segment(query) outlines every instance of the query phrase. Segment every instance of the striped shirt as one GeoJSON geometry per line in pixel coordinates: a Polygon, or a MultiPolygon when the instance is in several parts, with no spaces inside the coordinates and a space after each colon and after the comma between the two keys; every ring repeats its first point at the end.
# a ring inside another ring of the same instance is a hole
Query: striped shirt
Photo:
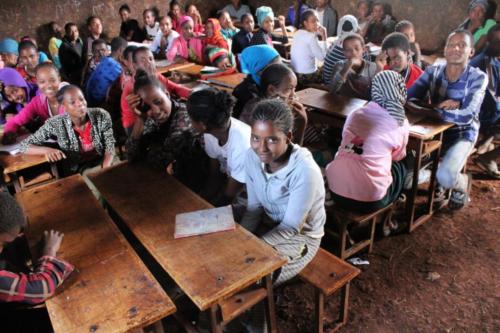
{"type": "MultiPolygon", "coordinates": [[[[333,44],[327,52],[326,56],[324,60],[323,71],[323,80],[326,85],[330,84],[333,78],[334,67],[338,62],[346,60],[343,50],[342,46],[337,44],[333,44]]],[[[370,62],[370,55],[366,51],[363,55],[363,59],[370,62]]]]}
{"type": "Polygon", "coordinates": [[[447,110],[435,108],[443,120],[458,125],[451,128],[445,132],[445,142],[455,142],[456,140],[463,139],[473,142],[477,139],[479,128],[479,115],[481,107],[488,81],[486,74],[475,68],[467,66],[457,81],[451,83],[446,79],[445,72],[446,65],[439,65],[426,68],[426,70],[408,91],[408,100],[425,100],[428,93],[430,96],[431,104],[436,105],[446,100],[450,99],[460,102],[460,108],[452,110],[447,110]]]}

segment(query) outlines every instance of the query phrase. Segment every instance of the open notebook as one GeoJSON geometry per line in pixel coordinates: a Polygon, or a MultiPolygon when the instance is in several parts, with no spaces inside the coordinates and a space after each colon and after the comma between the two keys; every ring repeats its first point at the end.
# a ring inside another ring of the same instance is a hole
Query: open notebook
{"type": "Polygon", "coordinates": [[[176,215],[174,238],[179,238],[205,234],[236,229],[231,205],[222,207],[196,211],[187,213],[184,213],[176,215]]]}

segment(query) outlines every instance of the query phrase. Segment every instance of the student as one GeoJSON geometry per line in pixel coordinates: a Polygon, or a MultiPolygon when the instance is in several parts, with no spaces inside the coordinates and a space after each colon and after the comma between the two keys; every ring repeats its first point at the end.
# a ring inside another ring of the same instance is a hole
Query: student
{"type": "Polygon", "coordinates": [[[99,39],[103,39],[102,32],[103,32],[103,28],[101,19],[95,16],[89,16],[86,23],[89,33],[89,35],[85,41],[83,48],[83,61],[85,62],[91,59],[93,55],[92,52],[92,48],[93,42],[99,39]]]}
{"type": "Polygon", "coordinates": [[[477,53],[478,53],[482,50],[486,43],[487,33],[496,23],[494,19],[494,15],[490,15],[490,7],[491,5],[488,0],[473,0],[469,2],[468,11],[468,18],[458,27],[460,28],[469,30],[473,34],[474,40],[474,47],[477,53]]]}
{"type": "Polygon", "coordinates": [[[42,127],[35,133],[22,141],[20,148],[21,153],[32,155],[45,155],[48,161],[52,163],[63,160],[63,174],[82,173],[88,169],[105,168],[112,165],[115,153],[115,142],[110,115],[107,111],[97,108],[87,108],[87,103],[80,88],[74,85],[67,85],[60,89],[57,95],[59,103],[64,107],[65,113],[48,119],[42,127]],[[56,138],[59,149],[43,146],[51,138],[56,138]]]}
{"type": "Polygon", "coordinates": [[[406,101],[407,93],[403,78],[397,73],[393,71],[383,71],[376,75],[372,83],[372,101],[363,107],[355,111],[348,116],[343,128],[341,145],[333,161],[327,166],[326,171],[327,179],[334,203],[346,210],[367,213],[386,207],[397,199],[403,189],[404,180],[407,172],[403,160],[406,154],[406,147],[409,135],[409,124],[405,114],[404,105],[406,101]]]}
{"type": "Polygon", "coordinates": [[[237,100],[234,110],[235,117],[238,118],[247,102],[254,98],[259,96],[260,76],[264,69],[271,64],[281,62],[281,58],[275,49],[267,45],[256,45],[247,47],[242,53],[240,59],[241,71],[246,74],[248,74],[244,80],[233,90],[233,95],[237,100]]]}
{"type": "Polygon", "coordinates": [[[30,129],[36,130],[49,118],[64,112],[57,99],[56,95],[62,84],[59,72],[53,63],[47,62],[38,65],[35,70],[39,94],[33,97],[29,103],[16,115],[8,120],[5,126],[2,141],[3,144],[10,144],[15,142],[18,132],[22,127],[30,125],[30,129]]]}
{"type": "Polygon", "coordinates": [[[369,100],[371,96],[370,90],[372,81],[375,76],[380,70],[375,62],[367,61],[363,59],[364,48],[365,44],[363,38],[358,34],[352,33],[344,36],[342,46],[346,59],[336,63],[332,70],[331,78],[328,79],[328,88],[333,93],[369,100]]]}
{"type": "Polygon", "coordinates": [[[215,47],[211,48],[206,48],[205,51],[206,55],[206,59],[205,63],[211,66],[219,68],[222,71],[211,74],[202,75],[202,81],[210,77],[221,76],[231,74],[236,72],[236,62],[233,54],[226,49],[215,47]]]}
{"type": "Polygon", "coordinates": [[[4,67],[14,68],[17,66],[19,53],[18,52],[18,42],[11,38],[6,38],[0,41],[0,58],[4,63],[4,67]]]}
{"type": "Polygon", "coordinates": [[[280,254],[289,260],[273,279],[273,285],[278,286],[297,275],[315,256],[323,236],[326,217],[324,205],[325,193],[323,179],[320,169],[307,149],[292,143],[293,119],[292,113],[285,103],[276,99],[261,101],[256,107],[252,117],[251,149],[247,151],[245,165],[248,200],[247,209],[241,223],[243,227],[260,237],[263,241],[270,245],[280,254]]]}
{"type": "Polygon", "coordinates": [[[122,68],[123,69],[121,79],[120,77],[122,91],[127,84],[127,83],[132,81],[133,83],[133,78],[135,71],[133,63],[133,53],[138,47],[134,45],[128,45],[123,52],[123,56],[121,60],[120,60],[122,68]]]}
{"type": "Polygon", "coordinates": [[[364,31],[367,27],[371,19],[370,12],[371,14],[371,0],[360,0],[357,2],[356,9],[356,18],[359,25],[359,27],[360,31],[364,31]]]}
{"type": "Polygon", "coordinates": [[[172,0],[171,2],[170,0],[169,8],[170,10],[168,14],[172,19],[172,21],[173,29],[177,31],[180,35],[181,33],[181,26],[180,21],[183,16],[183,15],[180,4],[177,0],[172,0]]]}
{"type": "Polygon", "coordinates": [[[218,18],[222,28],[221,31],[222,34],[227,41],[232,40],[232,38],[241,30],[234,26],[230,16],[228,12],[224,11],[222,11],[221,13],[220,11],[218,18]]]}
{"type": "Polygon", "coordinates": [[[232,53],[238,55],[242,53],[244,49],[250,45],[250,42],[253,36],[254,24],[254,19],[252,14],[243,14],[241,17],[241,30],[233,37],[232,44],[232,53]]]}
{"type": "Polygon", "coordinates": [[[372,9],[371,18],[365,29],[360,32],[361,35],[364,36],[366,43],[372,43],[376,45],[380,45],[385,37],[390,33],[394,31],[395,23],[389,16],[388,20],[385,10],[385,4],[377,1],[373,5],[372,9]]]}
{"type": "Polygon", "coordinates": [[[293,5],[288,8],[286,18],[286,25],[291,25],[298,29],[300,27],[301,21],[301,16],[306,10],[310,9],[310,8],[305,1],[298,0],[294,0],[293,5]]]}
{"type": "Polygon", "coordinates": [[[25,41],[30,42],[33,44],[34,44],[38,51],[38,62],[40,63],[48,61],[50,61],[49,58],[45,52],[41,51],[38,49],[38,45],[36,39],[32,38],[29,36],[24,36],[20,39],[20,43],[21,43],[25,41]]]}
{"type": "Polygon", "coordinates": [[[5,105],[1,111],[0,119],[0,123],[4,123],[8,114],[16,114],[22,110],[36,95],[38,91],[38,88],[36,84],[26,82],[19,73],[19,72],[12,68],[7,67],[0,70],[0,89],[5,105]]]}
{"type": "Polygon", "coordinates": [[[90,75],[86,85],[85,94],[89,106],[93,107],[98,106],[104,102],[110,88],[117,79],[119,79],[122,73],[122,67],[120,64],[124,51],[127,46],[127,41],[120,37],[116,37],[111,42],[111,55],[103,58],[99,62],[94,71],[90,75]]]}
{"type": "Polygon", "coordinates": [[[172,46],[175,39],[179,37],[179,33],[172,29],[172,19],[168,16],[164,16],[159,18],[159,28],[160,30],[153,41],[150,45],[150,49],[154,54],[160,58],[166,58],[167,53],[172,46]]]}
{"type": "Polygon", "coordinates": [[[448,36],[444,52],[447,63],[443,65],[434,66],[427,68],[423,75],[412,85],[408,92],[409,100],[415,100],[426,101],[429,93],[432,110],[419,112],[457,125],[445,131],[443,139],[442,160],[438,168],[436,177],[439,184],[436,201],[444,201],[444,189],[452,189],[448,205],[451,209],[460,209],[468,203],[471,184],[471,176],[462,174],[461,171],[477,139],[479,127],[479,114],[488,83],[487,75],[478,69],[469,66],[469,59],[474,54],[473,37],[468,30],[456,30],[448,36]]]}
{"type": "Polygon", "coordinates": [[[48,49],[52,60],[58,69],[61,69],[61,65],[59,57],[59,49],[62,43],[62,29],[60,25],[53,21],[48,25],[51,38],[49,40],[48,49]]]}
{"type": "Polygon", "coordinates": [[[19,57],[17,70],[22,76],[26,81],[31,83],[36,84],[36,79],[35,70],[36,66],[40,63],[39,58],[39,54],[37,46],[30,41],[26,40],[19,43],[19,57]]]}
{"type": "Polygon", "coordinates": [[[128,41],[141,42],[145,40],[144,32],[140,29],[138,21],[130,17],[131,13],[130,7],[126,4],[122,4],[119,9],[120,18],[121,18],[120,32],[119,36],[123,38],[128,41]]]}
{"type": "Polygon", "coordinates": [[[252,115],[256,105],[262,100],[276,98],[285,102],[292,111],[294,118],[294,129],[292,141],[297,144],[302,145],[308,118],[306,110],[304,106],[298,99],[295,92],[297,85],[297,78],[294,72],[287,66],[281,63],[270,64],[263,72],[262,70],[261,83],[259,87],[259,96],[246,103],[241,114],[240,119],[245,123],[250,124],[252,115]]]}
{"type": "MultiPolygon", "coordinates": [[[[135,49],[132,55],[134,71],[135,72],[140,69],[144,71],[151,76],[156,76],[157,80],[161,82],[166,90],[177,97],[183,98],[187,98],[191,92],[191,89],[185,87],[177,84],[169,80],[161,74],[156,72],[156,68],[153,55],[148,47],[140,47],[135,49]]],[[[140,105],[140,96],[134,93],[134,82],[132,80],[124,87],[121,98],[122,125],[128,134],[137,118],[136,115],[140,112],[138,108],[140,105]]]]}
{"type": "Polygon", "coordinates": [[[326,55],[327,49],[326,39],[327,35],[326,29],[319,24],[319,20],[315,11],[310,9],[303,12],[301,16],[300,29],[294,35],[291,50],[291,65],[298,78],[300,84],[303,85],[311,83],[320,83],[322,73],[318,69],[316,61],[324,61],[326,55]],[[318,42],[318,35],[323,40],[318,42]]]}
{"type": "Polygon", "coordinates": [[[272,8],[264,6],[262,6],[256,9],[256,16],[258,21],[259,29],[253,36],[250,45],[257,45],[266,44],[274,48],[273,41],[277,41],[284,44],[288,43],[288,33],[285,26],[285,20],[283,16],[279,16],[278,19],[280,27],[283,33],[283,36],[277,36],[273,34],[274,28],[274,14],[272,8]]]}
{"type": "Polygon", "coordinates": [[[196,33],[203,34],[205,29],[204,24],[203,26],[203,21],[199,12],[197,8],[194,4],[188,4],[190,5],[186,5],[186,15],[190,16],[193,19],[194,25],[193,31],[196,33]]]}
{"type": "Polygon", "coordinates": [[[170,61],[188,61],[203,64],[203,42],[196,33],[193,32],[194,22],[190,16],[183,16],[178,23],[181,29],[180,36],[175,39],[174,40],[170,49],[167,53],[167,59],[170,61]]]}
{"type": "Polygon", "coordinates": [[[206,32],[205,47],[210,48],[216,47],[223,48],[229,50],[228,42],[221,32],[221,26],[218,19],[211,18],[207,20],[206,27],[206,32]]]}
{"type": "Polygon", "coordinates": [[[395,32],[400,32],[407,36],[410,43],[410,46],[412,61],[415,65],[422,68],[422,56],[420,46],[418,42],[416,42],[415,31],[413,23],[407,20],[402,20],[396,24],[395,28],[395,32]]]}
{"type": "Polygon", "coordinates": [[[377,57],[375,61],[380,70],[387,70],[389,69],[397,72],[404,77],[407,89],[409,89],[414,83],[423,73],[422,69],[411,61],[411,54],[410,43],[407,37],[401,33],[395,32],[390,34],[383,40],[381,53],[377,57]]]}
{"type": "Polygon", "coordinates": [[[145,41],[152,42],[157,35],[159,31],[159,24],[157,20],[158,14],[158,10],[155,8],[151,8],[143,11],[144,29],[145,41]]]}
{"type": "Polygon", "coordinates": [[[235,118],[231,117],[234,101],[227,92],[210,87],[206,89],[196,91],[191,94],[187,103],[187,109],[194,129],[203,135],[205,151],[210,159],[209,168],[209,175],[200,194],[215,206],[229,205],[243,189],[245,182],[245,155],[250,146],[250,136],[251,130],[248,125],[235,118]]]}
{"type": "Polygon", "coordinates": [[[80,84],[81,82],[83,68],[85,63],[83,59],[83,42],[79,35],[78,26],[74,23],[70,22],[65,25],[65,34],[59,52],[59,57],[62,65],[61,71],[64,77],[72,84],[80,84]]]}
{"type": "MultiPolygon", "coordinates": [[[[48,231],[44,231],[42,256],[38,259],[30,273],[19,273],[3,269],[0,270],[0,303],[8,303],[12,302],[32,304],[36,304],[41,303],[55,294],[56,290],[69,276],[74,271],[74,266],[56,256],[64,236],[65,235],[53,230],[48,231]]],[[[0,192],[0,254],[8,244],[14,242],[27,225],[26,218],[22,209],[13,197],[6,192],[0,192]]],[[[20,263],[13,263],[8,266],[15,266],[20,263]]]]}
{"type": "Polygon", "coordinates": [[[238,22],[242,22],[243,18],[243,15],[250,14],[251,16],[251,12],[250,7],[246,5],[241,3],[241,0],[231,0],[231,3],[226,5],[222,10],[222,11],[227,12],[230,16],[230,18],[238,22]]]}
{"type": "Polygon", "coordinates": [[[335,36],[337,32],[338,16],[337,12],[331,5],[331,0],[315,0],[316,11],[319,19],[319,24],[325,28],[327,32],[327,36],[330,37],[335,36]]]}
{"type": "Polygon", "coordinates": [[[133,94],[139,97],[142,104],[140,109],[134,108],[137,118],[131,129],[130,135],[126,143],[127,158],[132,162],[146,160],[155,167],[165,170],[193,189],[198,189],[203,180],[206,180],[206,175],[203,171],[205,159],[199,136],[194,130],[184,103],[178,103],[171,99],[163,83],[159,81],[157,76],[151,75],[139,68],[135,74],[133,94]]]}
{"type": "Polygon", "coordinates": [[[83,70],[81,86],[86,88],[86,84],[89,78],[92,73],[103,59],[109,55],[108,46],[106,42],[102,39],[95,39],[92,45],[92,56],[87,62],[83,70]]]}

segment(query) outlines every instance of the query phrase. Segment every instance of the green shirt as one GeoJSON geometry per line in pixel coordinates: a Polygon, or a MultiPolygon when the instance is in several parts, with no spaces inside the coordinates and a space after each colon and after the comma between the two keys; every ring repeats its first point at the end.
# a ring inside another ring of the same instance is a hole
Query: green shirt
{"type": "Polygon", "coordinates": [[[476,30],[473,34],[474,39],[474,43],[477,43],[482,36],[486,35],[491,28],[496,25],[496,21],[492,19],[487,19],[483,26],[476,30]]]}

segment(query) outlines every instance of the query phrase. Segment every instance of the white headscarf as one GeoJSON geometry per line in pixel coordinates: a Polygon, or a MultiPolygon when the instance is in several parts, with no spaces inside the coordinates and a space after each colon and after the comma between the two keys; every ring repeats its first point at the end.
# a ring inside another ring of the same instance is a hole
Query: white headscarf
{"type": "Polygon", "coordinates": [[[338,24],[337,30],[338,34],[338,38],[336,42],[336,44],[341,46],[343,41],[343,38],[350,33],[354,33],[358,32],[359,28],[359,24],[358,21],[355,16],[351,15],[346,15],[342,17],[341,18],[338,24]],[[345,22],[350,22],[352,26],[352,30],[343,30],[342,28],[345,22]]]}

